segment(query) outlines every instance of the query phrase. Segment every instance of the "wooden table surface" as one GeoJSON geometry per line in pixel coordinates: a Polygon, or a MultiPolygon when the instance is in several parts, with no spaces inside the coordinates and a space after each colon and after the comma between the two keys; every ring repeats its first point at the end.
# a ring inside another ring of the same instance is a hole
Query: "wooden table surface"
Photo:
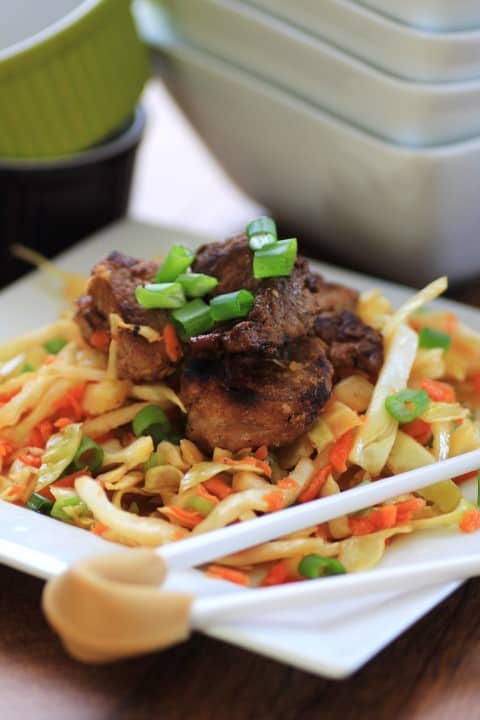
{"type": "MultiPolygon", "coordinates": [[[[347,720],[410,719],[480,718],[477,689],[480,666],[480,582],[471,580],[350,679],[342,681],[328,681],[197,634],[189,643],[165,652],[109,666],[89,667],[75,662],[65,655],[58,641],[46,625],[40,610],[41,582],[7,568],[0,568],[0,720],[131,720],[154,718],[173,720],[311,720],[315,718],[347,720]]],[[[137,217],[221,236],[237,230],[260,209],[233,186],[194,135],[158,83],[151,84],[144,99],[150,114],[149,130],[140,153],[130,211],[137,217]]],[[[462,290],[462,298],[480,304],[475,283],[462,290]]]]}

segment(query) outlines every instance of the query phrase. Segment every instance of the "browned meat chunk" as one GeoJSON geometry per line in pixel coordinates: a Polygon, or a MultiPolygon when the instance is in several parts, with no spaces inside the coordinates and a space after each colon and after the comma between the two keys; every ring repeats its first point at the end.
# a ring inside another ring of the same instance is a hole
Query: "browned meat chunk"
{"type": "Polygon", "coordinates": [[[371,327],[366,325],[353,313],[346,310],[337,314],[327,314],[319,315],[315,321],[315,332],[326,344],[328,348],[328,356],[338,374],[342,375],[354,369],[362,371],[372,377],[376,377],[383,362],[383,344],[381,335],[371,327]]]}
{"type": "Polygon", "coordinates": [[[163,339],[151,341],[138,334],[140,326],[146,326],[161,334],[168,320],[168,315],[165,311],[143,309],[135,300],[135,289],[138,285],[152,280],[158,268],[156,263],[148,261],[140,261],[118,252],[114,252],[94,267],[87,288],[87,294],[80,298],[78,304],[77,320],[86,341],[90,343],[93,333],[100,330],[109,330],[110,326],[109,317],[112,313],[120,316],[123,322],[134,327],[118,329],[116,337],[118,343],[117,358],[119,377],[140,381],[149,381],[158,380],[175,372],[175,366],[167,357],[163,339]]]}
{"type": "Polygon", "coordinates": [[[317,338],[307,338],[285,347],[273,360],[257,354],[227,355],[223,357],[190,360],[185,366],[181,386],[181,396],[187,407],[188,413],[187,436],[205,449],[221,447],[234,451],[246,447],[257,447],[264,444],[276,447],[293,441],[312,425],[328,399],[331,391],[333,370],[326,356],[323,342],[317,338]]]}
{"type": "Polygon", "coordinates": [[[198,251],[194,271],[213,275],[220,280],[214,294],[220,294],[245,288],[255,293],[255,306],[245,320],[217,328],[207,334],[191,339],[193,354],[210,353],[220,351],[231,353],[252,352],[274,355],[278,348],[291,341],[313,333],[315,317],[322,312],[338,312],[345,309],[353,310],[357,299],[356,291],[342,286],[325,282],[321,276],[309,270],[308,262],[299,256],[290,276],[261,280],[254,279],[252,272],[252,253],[248,246],[245,236],[239,236],[222,243],[215,243],[205,246],[198,251]]]}

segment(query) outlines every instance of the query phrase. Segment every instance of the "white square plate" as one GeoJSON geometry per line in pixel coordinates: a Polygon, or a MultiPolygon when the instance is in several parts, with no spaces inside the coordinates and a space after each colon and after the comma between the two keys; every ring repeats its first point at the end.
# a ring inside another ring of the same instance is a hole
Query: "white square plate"
{"type": "MultiPolygon", "coordinates": [[[[340,678],[352,673],[456,588],[459,583],[450,583],[407,594],[386,593],[365,599],[348,598],[332,607],[321,606],[308,610],[308,624],[304,622],[305,613],[292,609],[287,612],[252,618],[249,622],[233,623],[211,627],[207,634],[327,677],[340,678]]],[[[93,553],[108,552],[112,544],[79,529],[0,501],[0,562],[40,577],[48,578],[69,564],[93,553]]],[[[60,256],[58,265],[66,269],[87,274],[98,259],[115,249],[141,257],[150,257],[164,253],[171,244],[179,242],[196,247],[206,239],[174,229],[149,226],[124,220],[60,256]]],[[[62,306],[58,290],[50,280],[36,271],[0,293],[0,341],[54,320],[62,306]]],[[[457,532],[444,530],[396,540],[376,572],[384,568],[454,555],[480,555],[480,533],[464,536],[457,532]]],[[[382,289],[395,304],[402,302],[412,291],[318,263],[317,268],[331,280],[344,282],[362,290],[374,287],[382,289]]],[[[222,582],[207,579],[195,570],[180,573],[171,573],[167,586],[195,593],[243,592],[241,588],[222,582]]],[[[480,313],[474,309],[441,300],[441,305],[454,309],[465,322],[480,329],[480,313]]]]}

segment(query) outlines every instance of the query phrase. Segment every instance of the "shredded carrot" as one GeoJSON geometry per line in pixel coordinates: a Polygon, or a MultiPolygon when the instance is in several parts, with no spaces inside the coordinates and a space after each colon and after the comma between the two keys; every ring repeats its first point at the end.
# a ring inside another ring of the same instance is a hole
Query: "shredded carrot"
{"type": "Polygon", "coordinates": [[[290,580],[290,574],[287,566],[284,560],[281,560],[270,567],[267,574],[260,585],[265,586],[272,586],[282,584],[290,580]]]}
{"type": "Polygon", "coordinates": [[[182,357],[183,353],[182,346],[178,338],[175,328],[171,323],[167,323],[164,329],[163,336],[165,344],[165,349],[168,359],[172,362],[177,362],[182,357]]]}
{"type": "Polygon", "coordinates": [[[61,417],[53,423],[55,428],[59,430],[63,429],[69,425],[70,425],[75,422],[72,418],[66,417],[61,417]]]}
{"type": "Polygon", "coordinates": [[[387,505],[379,508],[372,513],[369,518],[376,530],[382,530],[394,527],[397,521],[397,508],[393,505],[387,505]]]}
{"type": "Polygon", "coordinates": [[[80,470],[63,477],[48,485],[36,491],[38,495],[39,494],[51,500],[55,499],[51,491],[51,488],[62,487],[69,488],[73,488],[75,483],[76,478],[83,475],[90,475],[89,471],[80,470]]]}
{"type": "Polygon", "coordinates": [[[28,445],[32,447],[43,448],[45,447],[45,443],[41,434],[38,428],[34,428],[32,432],[28,441],[28,445]]]}
{"type": "Polygon", "coordinates": [[[454,333],[458,329],[459,321],[458,317],[454,314],[448,311],[445,324],[445,329],[447,333],[454,333]]]}
{"type": "Polygon", "coordinates": [[[218,565],[210,565],[208,569],[208,574],[212,577],[219,578],[230,581],[236,584],[244,586],[249,586],[249,581],[248,576],[243,572],[222,566],[218,565]]]}
{"type": "Polygon", "coordinates": [[[327,481],[332,469],[330,465],[328,465],[316,472],[299,495],[298,500],[299,503],[303,503],[308,502],[316,498],[319,494],[323,486],[327,481]]]}
{"type": "Polygon", "coordinates": [[[214,504],[218,504],[219,503],[219,499],[215,495],[208,492],[206,488],[201,484],[197,486],[197,495],[204,498],[205,499],[214,504]]]}
{"type": "MultiPolygon", "coordinates": [[[[6,492],[7,498],[18,505],[20,500],[21,500],[26,488],[24,485],[11,485],[6,492]]],[[[23,505],[23,502],[19,503],[23,505]]]]}
{"type": "Polygon", "coordinates": [[[340,437],[333,446],[330,451],[328,457],[330,463],[337,472],[341,473],[346,471],[347,467],[346,463],[353,446],[353,434],[352,430],[349,430],[340,437]]]}
{"type": "Polygon", "coordinates": [[[90,343],[92,347],[98,350],[103,352],[107,352],[109,348],[111,337],[110,332],[106,330],[97,330],[91,335],[90,339],[90,343]]]}
{"type": "Polygon", "coordinates": [[[86,414],[82,406],[82,402],[86,387],[86,383],[82,383],[67,391],[64,397],[60,401],[55,404],[55,412],[62,412],[64,416],[71,417],[75,422],[79,422],[85,418],[86,414]]]}
{"type": "Polygon", "coordinates": [[[162,510],[169,518],[186,528],[193,529],[197,525],[204,520],[204,516],[198,512],[186,510],[177,506],[172,505],[168,506],[165,506],[162,510]]]}
{"type": "Polygon", "coordinates": [[[1,402],[6,404],[7,403],[20,392],[20,388],[19,388],[7,393],[0,393],[0,400],[1,402]]]}
{"type": "Polygon", "coordinates": [[[456,395],[454,390],[451,385],[436,380],[428,379],[423,379],[420,384],[421,388],[425,390],[431,399],[436,402],[441,402],[452,403],[456,402],[456,395]]]}
{"type": "Polygon", "coordinates": [[[469,480],[477,477],[478,471],[475,471],[468,473],[452,478],[455,483],[460,484],[469,480]]]}
{"type": "Polygon", "coordinates": [[[402,425],[402,430],[413,438],[418,442],[423,445],[427,443],[431,436],[432,432],[430,424],[418,418],[410,422],[402,425]]]}
{"type": "Polygon", "coordinates": [[[245,465],[251,465],[256,467],[262,470],[266,476],[270,478],[272,474],[272,471],[268,463],[253,457],[248,457],[238,460],[234,460],[227,457],[223,457],[219,459],[219,463],[220,462],[230,466],[245,465]]]}
{"type": "Polygon", "coordinates": [[[33,455],[28,453],[19,455],[18,459],[24,464],[35,468],[39,468],[42,464],[42,460],[40,456],[33,455]]]}
{"type": "Polygon", "coordinates": [[[47,355],[44,360],[43,363],[45,365],[51,365],[55,364],[57,360],[57,356],[55,355],[47,355]]]}
{"type": "Polygon", "coordinates": [[[257,449],[255,453],[255,457],[260,460],[265,460],[268,456],[268,449],[266,445],[262,445],[257,449]]]}
{"type": "Polygon", "coordinates": [[[96,521],[94,525],[91,529],[91,532],[96,535],[101,535],[110,529],[107,525],[104,524],[99,521],[96,521]]]}
{"type": "Polygon", "coordinates": [[[277,483],[277,487],[279,487],[283,489],[292,489],[298,486],[297,485],[297,484],[293,478],[289,477],[286,477],[282,479],[277,483]]]}
{"type": "Polygon", "coordinates": [[[13,447],[12,443],[8,440],[1,438],[0,439],[0,457],[3,458],[5,457],[12,452],[13,448],[13,447]]]}
{"type": "Polygon", "coordinates": [[[277,491],[273,491],[263,496],[263,498],[267,503],[271,512],[274,512],[283,509],[285,506],[285,502],[282,494],[277,491]]]}
{"type": "Polygon", "coordinates": [[[354,516],[349,518],[349,526],[353,536],[358,536],[365,535],[373,532],[375,528],[373,524],[370,519],[369,515],[364,516],[354,516]]]}
{"type": "Polygon", "coordinates": [[[219,476],[214,476],[204,483],[205,488],[212,494],[221,500],[230,495],[234,492],[232,488],[227,485],[219,476]]]}
{"type": "Polygon", "coordinates": [[[317,525],[315,532],[315,536],[323,539],[326,540],[328,539],[328,527],[327,523],[322,523],[317,525]]]}
{"type": "Polygon", "coordinates": [[[473,509],[466,511],[459,526],[463,533],[470,533],[476,531],[480,529],[480,511],[473,509]]]}
{"type": "Polygon", "coordinates": [[[426,503],[425,499],[421,498],[411,498],[406,500],[395,503],[397,510],[401,512],[413,512],[421,508],[425,507],[426,503]]]}

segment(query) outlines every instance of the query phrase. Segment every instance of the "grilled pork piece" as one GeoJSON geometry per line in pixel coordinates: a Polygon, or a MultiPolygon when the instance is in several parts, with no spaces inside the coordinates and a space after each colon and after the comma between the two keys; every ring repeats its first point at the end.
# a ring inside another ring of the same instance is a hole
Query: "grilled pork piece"
{"type": "Polygon", "coordinates": [[[214,360],[210,358],[193,358],[185,365],[181,385],[181,395],[188,411],[187,436],[205,449],[220,447],[235,451],[245,447],[256,447],[263,445],[277,447],[293,441],[312,425],[330,396],[332,384],[333,369],[326,356],[324,343],[319,339],[311,337],[302,339],[285,347],[273,359],[254,353],[232,355],[228,354],[214,360]]]}
{"type": "Polygon", "coordinates": [[[151,337],[152,342],[139,334],[141,325],[147,327],[161,335],[168,320],[168,315],[165,311],[143,309],[137,302],[135,296],[135,289],[138,285],[152,280],[158,268],[156,263],[148,261],[140,261],[118,252],[114,252],[94,267],[87,288],[87,294],[79,299],[76,319],[87,342],[91,341],[93,334],[97,331],[109,331],[110,327],[109,315],[113,313],[120,316],[123,323],[132,327],[119,327],[115,336],[118,343],[117,358],[119,376],[137,381],[149,381],[158,380],[173,373],[176,368],[166,355],[163,339],[155,339],[155,332],[151,337]]]}
{"type": "Polygon", "coordinates": [[[308,262],[299,256],[290,276],[259,280],[254,278],[252,269],[253,255],[248,245],[246,237],[242,235],[221,243],[215,243],[204,246],[197,251],[194,271],[213,275],[219,279],[219,284],[215,290],[214,295],[235,291],[244,287],[255,294],[255,306],[246,319],[235,323],[225,324],[209,333],[191,339],[192,351],[196,355],[222,351],[230,353],[257,352],[274,356],[278,348],[286,343],[313,333],[315,318],[320,313],[353,310],[358,296],[355,290],[343,286],[325,282],[321,276],[309,270],[308,262]]]}
{"type": "Polygon", "coordinates": [[[314,325],[316,335],[322,339],[328,347],[327,354],[337,374],[341,376],[355,369],[362,371],[371,377],[375,378],[383,362],[383,345],[381,336],[377,331],[363,323],[360,318],[350,311],[345,310],[337,314],[329,313],[318,315],[314,325]]]}

